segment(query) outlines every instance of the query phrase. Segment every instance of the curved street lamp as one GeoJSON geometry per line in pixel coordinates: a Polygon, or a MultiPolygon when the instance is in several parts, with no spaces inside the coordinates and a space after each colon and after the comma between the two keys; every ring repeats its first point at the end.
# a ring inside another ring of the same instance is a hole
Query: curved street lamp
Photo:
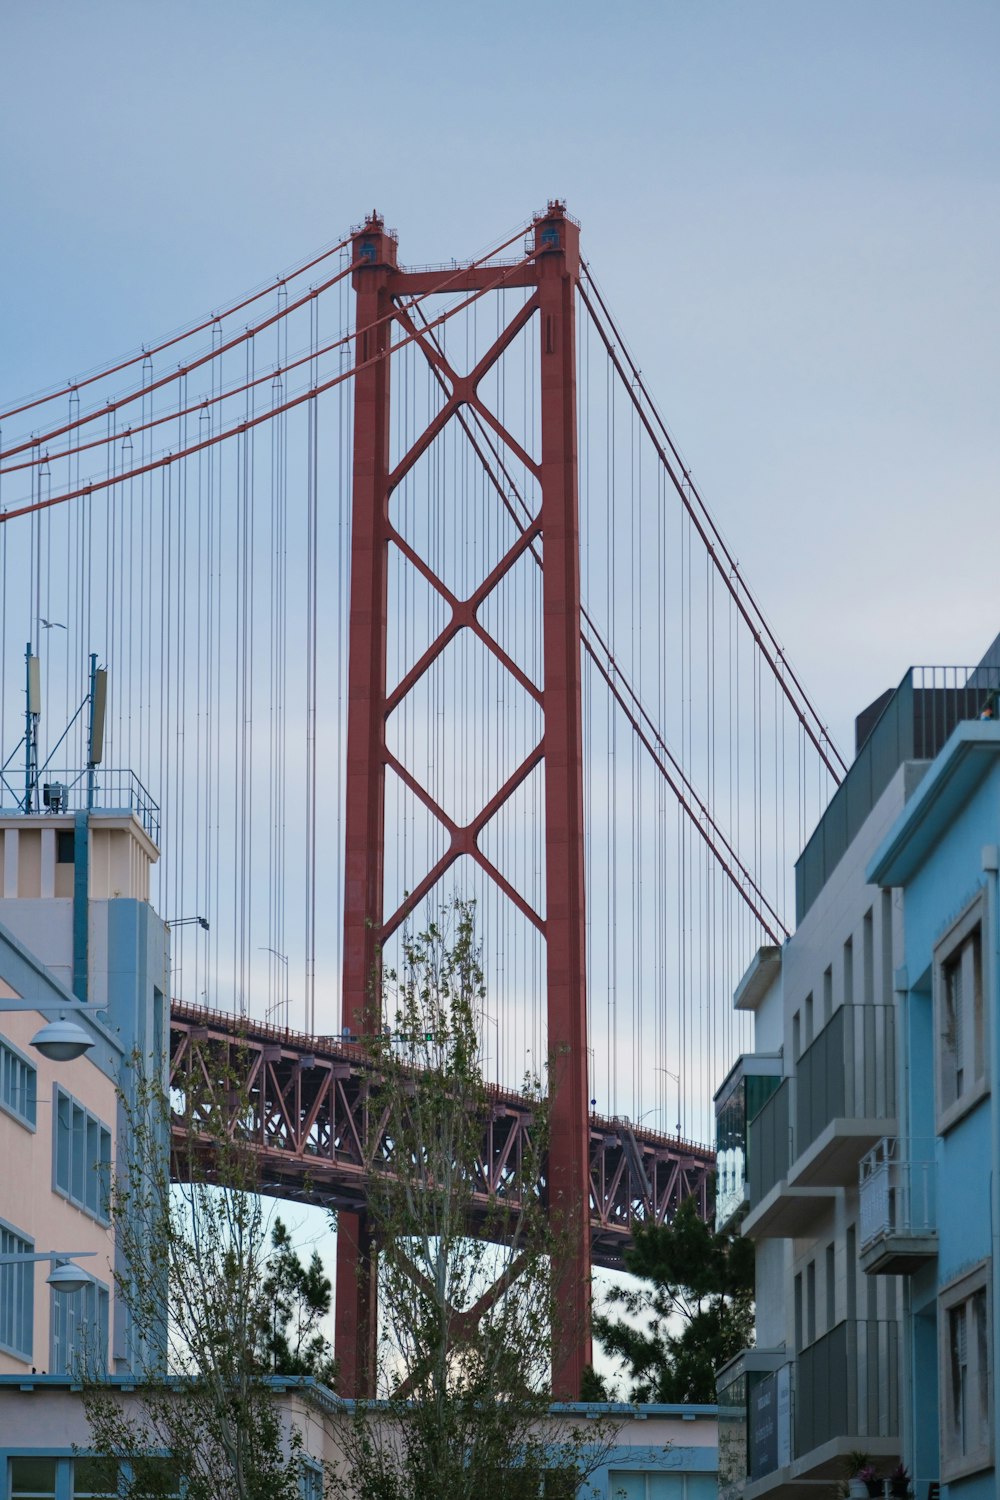
{"type": "Polygon", "coordinates": [[[94,1046],[94,1038],[70,1017],[81,1014],[93,1016],[108,1009],[107,1002],[89,1003],[63,1001],[54,1003],[45,1000],[0,998],[0,1012],[37,1012],[43,1015],[55,1014],[57,1018],[46,1023],[31,1039],[30,1045],[51,1061],[67,1061],[77,1059],[94,1046]]]}
{"type": "Polygon", "coordinates": [[[93,1279],[85,1270],[72,1263],[73,1258],[83,1258],[97,1255],[97,1251],[65,1252],[49,1251],[0,1254],[0,1265],[26,1264],[48,1261],[54,1262],[53,1267],[46,1281],[58,1293],[68,1295],[74,1294],[90,1284],[93,1279]]]}

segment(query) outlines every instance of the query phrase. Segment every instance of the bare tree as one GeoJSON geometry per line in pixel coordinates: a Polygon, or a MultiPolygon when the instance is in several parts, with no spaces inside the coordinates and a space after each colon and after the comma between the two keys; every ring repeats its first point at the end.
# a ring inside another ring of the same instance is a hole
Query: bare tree
{"type": "MultiPolygon", "coordinates": [[[[225,1093],[239,1104],[240,1081],[222,1061],[199,1095],[193,1088],[171,1108],[159,1077],[137,1056],[131,1060],[134,1082],[122,1096],[122,1120],[110,1207],[116,1243],[116,1292],[126,1316],[129,1362],[137,1381],[127,1400],[96,1370],[86,1371],[84,1394],[94,1450],[127,1462],[122,1477],[128,1500],[159,1500],[182,1475],[187,1500],[299,1500],[301,1435],[285,1429],[271,1381],[276,1356],[290,1349],[289,1330],[306,1330],[297,1344],[298,1371],[329,1376],[332,1353],[302,1305],[303,1292],[323,1300],[324,1279],[316,1266],[303,1268],[278,1223],[274,1244],[257,1186],[254,1155],[238,1130],[227,1132],[213,1103],[225,1093]],[[171,1125],[184,1124],[171,1146],[171,1125]],[[169,1467],[154,1455],[170,1454],[169,1467]]],[[[248,1100],[234,1118],[252,1118],[248,1100]]]]}
{"type": "Polygon", "coordinates": [[[472,904],[455,900],[425,932],[404,938],[402,970],[384,975],[380,999],[390,1030],[373,1040],[372,1163],[368,1197],[371,1226],[378,1249],[378,1323],[375,1400],[361,1401],[341,1425],[349,1482],[359,1500],[404,1500],[425,1495],[444,1500],[520,1500],[541,1495],[574,1495],[603,1459],[618,1429],[607,1422],[570,1423],[551,1419],[548,1383],[552,1345],[552,1276],[559,1235],[548,1222],[541,1195],[547,1139],[547,1103],[537,1078],[524,1081],[533,1119],[495,1192],[488,1189],[483,1152],[489,1118],[498,1103],[483,1082],[477,1034],[485,990],[472,904]]]}

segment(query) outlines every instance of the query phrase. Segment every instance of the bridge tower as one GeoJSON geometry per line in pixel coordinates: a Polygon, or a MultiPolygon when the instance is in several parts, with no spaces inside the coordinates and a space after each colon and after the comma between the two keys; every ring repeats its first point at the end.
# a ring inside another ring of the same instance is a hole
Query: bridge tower
{"type": "MultiPolygon", "coordinates": [[[[532,223],[525,260],[502,276],[502,286],[530,288],[530,294],[471,372],[460,376],[411,320],[405,299],[441,288],[441,271],[405,271],[398,266],[396,240],[374,214],[353,237],[353,283],[356,295],[355,393],[346,796],[346,854],[343,1025],[362,1035],[379,1018],[371,1017],[371,984],[380,947],[456,858],[470,855],[545,936],[551,1108],[548,1183],[550,1206],[566,1249],[554,1299],[553,1393],[557,1398],[578,1399],[584,1367],[591,1361],[584,852],[575,306],[579,264],[579,228],[558,201],[532,223]],[[486,417],[501,440],[527,460],[522,448],[478,399],[477,386],[524,327],[533,324],[540,403],[540,457],[528,462],[541,490],[539,514],[490,574],[491,589],[533,541],[542,540],[542,742],[466,826],[443,818],[450,840],[446,854],[395,913],[383,911],[387,717],[460,628],[473,626],[487,583],[463,601],[450,597],[452,619],[390,696],[387,692],[387,582],[391,492],[445,425],[470,407],[486,417]],[[544,921],[479,850],[478,836],[494,813],[542,760],[545,768],[546,907],[544,921]],[[449,390],[443,405],[393,468],[390,463],[390,356],[394,333],[414,336],[449,390]]],[[[340,1213],[336,1297],[336,1344],[344,1395],[368,1394],[373,1380],[376,1315],[375,1251],[363,1214],[340,1213]]],[[[459,265],[448,279],[448,292],[490,292],[500,283],[496,264],[459,265]]]]}

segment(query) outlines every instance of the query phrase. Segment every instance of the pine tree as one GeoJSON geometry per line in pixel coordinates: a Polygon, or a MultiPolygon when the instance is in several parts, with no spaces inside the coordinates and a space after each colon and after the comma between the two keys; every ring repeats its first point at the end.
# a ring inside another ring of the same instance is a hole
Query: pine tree
{"type": "Polygon", "coordinates": [[[626,1316],[615,1316],[606,1311],[594,1317],[594,1330],[607,1353],[617,1359],[631,1381],[631,1399],[640,1401],[714,1403],[716,1399],[715,1371],[752,1342],[754,1311],[754,1264],[752,1243],[736,1233],[719,1234],[699,1217],[694,1198],[682,1201],[671,1223],[637,1228],[633,1247],[625,1256],[626,1269],[641,1282],[638,1287],[616,1287],[608,1294],[608,1305],[626,1316]]]}
{"type": "Polygon", "coordinates": [[[259,1358],[263,1367],[279,1375],[312,1376],[333,1389],[336,1383],[336,1364],[327,1338],[322,1329],[322,1320],[330,1313],[332,1286],[324,1271],[318,1252],[314,1250],[308,1265],[304,1265],[293,1245],[287,1228],[280,1217],[275,1219],[271,1234],[271,1251],[262,1285],[259,1358]]]}

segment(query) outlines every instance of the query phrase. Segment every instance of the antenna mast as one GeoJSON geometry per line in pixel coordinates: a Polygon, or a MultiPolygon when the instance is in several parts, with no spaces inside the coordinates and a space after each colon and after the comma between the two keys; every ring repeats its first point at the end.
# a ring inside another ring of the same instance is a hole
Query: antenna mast
{"type": "Polygon", "coordinates": [[[87,791],[87,805],[88,811],[93,809],[95,801],[95,787],[96,767],[103,759],[103,739],[106,709],[107,689],[107,668],[97,668],[97,653],[92,653],[90,657],[90,717],[88,742],[87,791]]]}
{"type": "Polygon", "coordinates": [[[32,642],[26,644],[25,660],[26,674],[25,736],[25,780],[24,813],[32,812],[37,782],[38,754],[38,723],[40,715],[40,673],[39,658],[32,654],[32,642]]]}

